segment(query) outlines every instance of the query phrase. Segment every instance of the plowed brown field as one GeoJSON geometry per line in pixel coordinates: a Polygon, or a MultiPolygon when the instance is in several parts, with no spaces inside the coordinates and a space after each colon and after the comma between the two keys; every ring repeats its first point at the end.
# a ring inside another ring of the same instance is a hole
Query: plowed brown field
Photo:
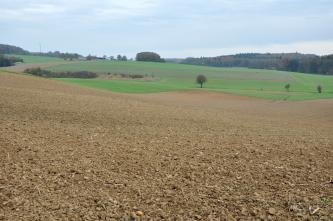
{"type": "Polygon", "coordinates": [[[333,100],[304,101],[300,102],[270,101],[202,91],[161,93],[140,95],[115,94],[110,92],[83,88],[50,80],[20,75],[1,73],[0,81],[0,220],[72,220],[254,220],[333,220],[333,100]]]}

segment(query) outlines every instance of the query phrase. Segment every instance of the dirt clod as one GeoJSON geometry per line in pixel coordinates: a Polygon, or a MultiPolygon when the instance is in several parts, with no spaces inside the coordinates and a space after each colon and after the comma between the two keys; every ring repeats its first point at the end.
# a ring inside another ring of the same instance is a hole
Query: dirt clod
{"type": "Polygon", "coordinates": [[[273,208],[269,208],[268,213],[271,215],[275,215],[276,214],[276,210],[273,208]]]}

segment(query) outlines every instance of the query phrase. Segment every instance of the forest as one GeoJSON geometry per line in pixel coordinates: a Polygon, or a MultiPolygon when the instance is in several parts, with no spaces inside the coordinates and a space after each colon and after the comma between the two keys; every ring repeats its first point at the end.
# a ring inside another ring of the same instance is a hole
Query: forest
{"type": "Polygon", "coordinates": [[[185,59],[180,62],[186,64],[199,65],[221,67],[242,67],[277,70],[307,73],[329,75],[333,75],[333,55],[321,56],[313,55],[309,54],[291,53],[278,53],[274,54],[268,53],[264,54],[256,53],[247,53],[243,54],[240,54],[224,56],[210,57],[204,57],[196,58],[190,57],[185,59]]]}

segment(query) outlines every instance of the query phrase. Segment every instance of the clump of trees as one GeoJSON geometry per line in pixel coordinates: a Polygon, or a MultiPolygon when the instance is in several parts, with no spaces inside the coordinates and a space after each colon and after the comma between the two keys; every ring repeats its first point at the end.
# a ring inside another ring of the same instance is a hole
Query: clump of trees
{"type": "Polygon", "coordinates": [[[65,60],[69,60],[80,59],[78,58],[83,57],[82,55],[75,53],[64,53],[57,51],[51,52],[53,51],[48,51],[50,52],[33,52],[29,54],[33,55],[42,56],[52,57],[56,57],[61,58],[65,60]]]}
{"type": "Polygon", "coordinates": [[[96,78],[98,75],[96,73],[87,71],[66,72],[55,72],[47,70],[42,69],[38,67],[39,68],[30,68],[25,70],[24,72],[35,76],[50,78],[96,78]]]}
{"type": "Polygon", "coordinates": [[[117,60],[120,61],[127,61],[127,59],[128,61],[127,56],[123,55],[124,56],[120,55],[117,55],[117,60]]]}
{"type": "Polygon", "coordinates": [[[205,75],[200,74],[200,75],[197,76],[196,81],[199,85],[200,83],[200,87],[203,88],[203,84],[207,82],[207,79],[205,75]]]}
{"type": "Polygon", "coordinates": [[[329,75],[333,75],[333,55],[324,56],[320,56],[308,54],[292,53],[279,53],[273,54],[269,53],[265,54],[255,53],[247,53],[245,54],[241,54],[224,56],[212,57],[188,58],[185,59],[180,63],[189,64],[210,66],[223,67],[243,67],[265,69],[288,71],[329,75]]]}
{"type": "Polygon", "coordinates": [[[100,57],[93,55],[88,54],[90,55],[86,56],[86,60],[90,61],[93,60],[105,60],[108,58],[104,55],[103,57],[100,57]]]}
{"type": "Polygon", "coordinates": [[[2,55],[0,55],[0,67],[4,67],[16,65],[14,64],[18,62],[23,62],[23,59],[16,57],[9,57],[2,55]]]}
{"type": "Polygon", "coordinates": [[[165,60],[160,57],[160,55],[154,52],[141,52],[136,55],[136,61],[140,61],[153,62],[165,62],[165,60]]]}
{"type": "Polygon", "coordinates": [[[105,55],[101,57],[95,56],[96,55],[92,55],[88,54],[90,55],[86,56],[86,60],[90,61],[91,60],[106,60],[109,58],[105,55]]]}
{"type": "Polygon", "coordinates": [[[99,58],[97,56],[89,55],[86,57],[86,60],[90,61],[91,60],[96,60],[99,58]]]}

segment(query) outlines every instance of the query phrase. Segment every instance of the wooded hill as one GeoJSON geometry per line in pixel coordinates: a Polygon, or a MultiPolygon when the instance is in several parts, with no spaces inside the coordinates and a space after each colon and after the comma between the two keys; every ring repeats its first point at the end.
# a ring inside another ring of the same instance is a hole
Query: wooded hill
{"type": "Polygon", "coordinates": [[[314,55],[310,54],[290,53],[280,53],[272,54],[268,53],[264,54],[256,53],[245,53],[247,54],[242,54],[223,56],[213,57],[187,58],[181,61],[181,63],[186,64],[200,65],[220,67],[243,67],[265,69],[269,69],[287,71],[306,73],[320,74],[329,75],[333,75],[333,55],[321,56],[314,55]]]}
{"type": "Polygon", "coordinates": [[[22,48],[10,45],[0,44],[0,54],[11,54],[24,55],[28,55],[30,52],[23,49],[22,48]]]}

